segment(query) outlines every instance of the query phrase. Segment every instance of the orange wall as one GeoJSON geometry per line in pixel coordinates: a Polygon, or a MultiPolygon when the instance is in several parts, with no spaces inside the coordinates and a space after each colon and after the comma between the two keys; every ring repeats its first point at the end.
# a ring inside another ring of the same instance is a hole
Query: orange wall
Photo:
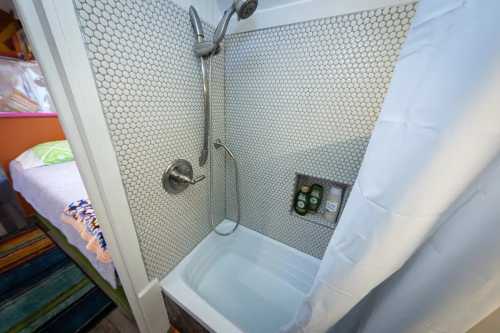
{"type": "MultiPolygon", "coordinates": [[[[9,176],[9,162],[26,150],[39,143],[55,140],[60,140],[65,138],[64,134],[57,117],[45,117],[41,118],[33,117],[28,118],[0,118],[0,163],[9,176]]],[[[33,212],[32,208],[23,200],[21,200],[27,214],[31,215],[33,212]]]]}

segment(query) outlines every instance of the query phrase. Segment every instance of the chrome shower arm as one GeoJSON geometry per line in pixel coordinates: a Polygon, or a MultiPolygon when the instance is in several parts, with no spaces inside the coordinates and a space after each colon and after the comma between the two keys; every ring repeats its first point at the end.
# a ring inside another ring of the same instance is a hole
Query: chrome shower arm
{"type": "MultiPolygon", "coordinates": [[[[202,72],[203,88],[203,98],[204,120],[204,130],[203,145],[201,153],[199,159],[199,166],[204,166],[207,162],[209,150],[208,149],[209,144],[210,128],[211,116],[210,107],[210,103],[209,79],[207,71],[207,65],[204,58],[200,58],[201,68],[202,72]]],[[[211,61],[211,59],[208,60],[211,61]]]]}

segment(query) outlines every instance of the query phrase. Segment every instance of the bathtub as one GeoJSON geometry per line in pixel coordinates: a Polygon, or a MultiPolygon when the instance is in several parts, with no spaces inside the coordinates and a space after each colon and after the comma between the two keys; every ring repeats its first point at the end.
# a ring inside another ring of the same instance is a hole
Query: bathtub
{"type": "MultiPolygon", "coordinates": [[[[161,281],[162,290],[173,300],[210,331],[219,333],[234,332],[257,333],[278,332],[280,327],[292,319],[301,301],[310,288],[319,266],[320,259],[312,257],[240,225],[234,234],[227,236],[220,236],[212,232],[161,281]]],[[[221,231],[231,229],[235,223],[225,219],[218,227],[221,231]]]]}

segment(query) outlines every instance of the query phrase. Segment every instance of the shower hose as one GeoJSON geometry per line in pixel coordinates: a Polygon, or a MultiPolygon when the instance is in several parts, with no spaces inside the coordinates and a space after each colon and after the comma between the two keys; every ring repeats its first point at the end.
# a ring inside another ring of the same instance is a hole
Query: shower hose
{"type": "MultiPolygon", "coordinates": [[[[209,149],[213,150],[213,147],[217,149],[222,147],[233,162],[234,168],[236,203],[236,218],[234,227],[231,230],[224,232],[217,230],[214,220],[213,193],[213,181],[214,177],[213,172],[213,164],[212,151],[209,154],[209,195],[209,217],[212,230],[217,234],[223,236],[227,236],[235,232],[240,223],[240,202],[239,179],[238,163],[230,149],[218,138],[209,149]]],[[[212,76],[212,59],[213,55],[208,57],[208,86],[209,110],[208,114],[210,119],[209,142],[212,142],[212,134],[213,124],[211,96],[212,76]]],[[[202,58],[201,61],[205,61],[202,58]]]]}

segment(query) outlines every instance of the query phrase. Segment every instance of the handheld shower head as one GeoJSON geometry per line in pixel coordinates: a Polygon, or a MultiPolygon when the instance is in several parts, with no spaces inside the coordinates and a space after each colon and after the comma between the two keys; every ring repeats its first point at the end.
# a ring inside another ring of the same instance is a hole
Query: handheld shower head
{"type": "Polygon", "coordinates": [[[197,42],[195,46],[195,53],[201,57],[206,57],[219,52],[220,48],[220,44],[224,38],[227,30],[230,19],[236,13],[239,19],[246,19],[252,15],[256,11],[258,4],[258,0],[234,0],[231,6],[225,10],[224,14],[217,26],[213,36],[213,41],[211,42],[204,40],[203,28],[199,17],[194,7],[192,5],[189,10],[189,14],[192,26],[197,38],[197,42]]]}
{"type": "Polygon", "coordinates": [[[233,4],[234,7],[239,18],[240,19],[246,19],[252,15],[255,11],[257,8],[258,4],[258,0],[235,0],[233,4]]]}
{"type": "Polygon", "coordinates": [[[214,33],[213,43],[218,46],[222,41],[226,33],[229,22],[233,14],[236,13],[239,19],[246,19],[254,13],[257,8],[258,0],[234,0],[230,8],[226,10],[214,33]]]}

